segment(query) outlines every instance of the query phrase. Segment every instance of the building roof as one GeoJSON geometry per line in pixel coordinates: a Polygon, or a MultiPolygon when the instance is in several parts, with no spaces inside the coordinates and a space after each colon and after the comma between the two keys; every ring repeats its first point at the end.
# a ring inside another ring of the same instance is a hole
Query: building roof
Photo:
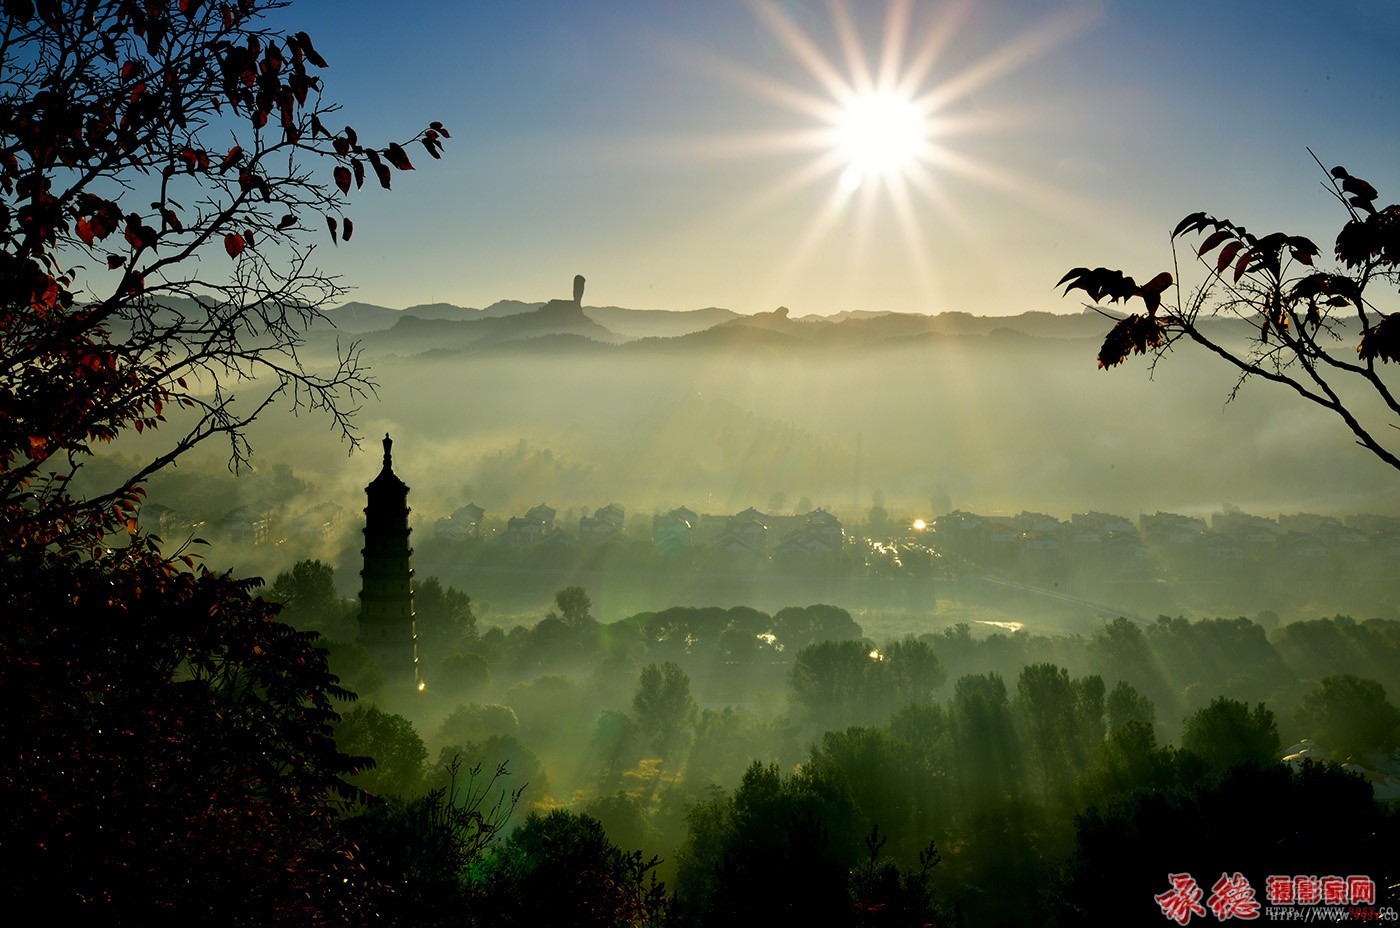
{"type": "Polygon", "coordinates": [[[392,466],[392,440],[387,432],[383,440],[384,453],[382,469],[378,475],[366,488],[366,493],[374,496],[391,494],[396,495],[406,495],[410,488],[394,473],[392,466]]]}

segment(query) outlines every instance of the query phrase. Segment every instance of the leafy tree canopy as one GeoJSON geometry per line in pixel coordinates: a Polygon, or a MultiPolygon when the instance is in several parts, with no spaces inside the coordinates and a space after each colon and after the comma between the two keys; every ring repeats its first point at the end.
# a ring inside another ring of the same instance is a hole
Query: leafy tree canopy
{"type": "Polygon", "coordinates": [[[1378,364],[1400,360],[1400,313],[1381,310],[1376,287],[1400,283],[1400,205],[1377,206],[1378,191],[1340,165],[1327,172],[1328,188],[1345,212],[1346,220],[1335,239],[1330,267],[1320,266],[1322,251],[1310,238],[1283,232],[1257,234],[1234,222],[1197,211],[1185,216],[1172,231],[1173,243],[1187,235],[1201,239],[1189,252],[1203,270],[1203,283],[1169,303],[1163,297],[1178,281],[1165,270],[1141,284],[1121,271],[1104,267],[1071,269],[1059,281],[1067,293],[1081,289],[1097,304],[1141,301],[1144,311],[1110,316],[1116,320],[1097,354],[1100,368],[1117,366],[1134,354],[1151,354],[1156,360],[1184,339],[1215,355],[1238,372],[1240,384],[1253,376],[1277,383],[1340,418],[1360,445],[1390,466],[1400,469],[1396,440],[1382,425],[1400,414],[1400,402],[1378,364]],[[1357,391],[1379,401],[1380,417],[1368,412],[1357,391]],[[1214,319],[1236,320],[1239,328],[1211,326],[1214,319]]]}

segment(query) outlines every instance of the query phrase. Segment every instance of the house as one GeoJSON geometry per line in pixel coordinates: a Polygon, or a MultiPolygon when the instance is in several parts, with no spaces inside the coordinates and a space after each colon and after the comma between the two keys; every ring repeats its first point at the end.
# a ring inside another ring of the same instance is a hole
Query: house
{"type": "Polygon", "coordinates": [[[504,540],[505,544],[515,547],[531,547],[541,541],[549,531],[543,522],[528,515],[524,517],[513,517],[508,520],[506,532],[498,537],[504,540]]]}
{"type": "Polygon", "coordinates": [[[446,540],[457,541],[480,537],[485,510],[474,502],[455,510],[448,518],[436,520],[435,531],[438,537],[446,540]]]}
{"type": "Polygon", "coordinates": [[[1193,544],[1199,537],[1207,532],[1206,523],[1201,519],[1173,513],[1159,511],[1151,515],[1141,514],[1139,522],[1144,539],[1151,543],[1172,546],[1184,546],[1193,544]]]}
{"type": "Polygon", "coordinates": [[[273,507],[261,500],[235,508],[226,514],[219,525],[226,538],[233,543],[249,546],[259,546],[270,542],[273,507]]]}
{"type": "Polygon", "coordinates": [[[1039,535],[1050,535],[1058,532],[1061,527],[1060,521],[1054,517],[1047,514],[1023,511],[1012,519],[1014,526],[1024,533],[1031,533],[1039,535]]]}
{"type": "Polygon", "coordinates": [[[1134,530],[1133,532],[1111,533],[1103,539],[1101,550],[1105,563],[1113,566],[1120,571],[1130,573],[1137,573],[1148,568],[1148,550],[1134,530]]]}
{"type": "Polygon", "coordinates": [[[657,550],[667,554],[676,554],[691,547],[694,521],[684,518],[686,514],[695,516],[687,510],[678,509],[664,515],[657,514],[653,517],[652,536],[653,545],[657,550]]]}
{"type": "Polygon", "coordinates": [[[1345,525],[1363,532],[1370,537],[1379,534],[1387,534],[1400,533],[1400,518],[1371,514],[1358,514],[1344,518],[1345,525]]]}
{"type": "Polygon", "coordinates": [[[823,509],[814,509],[805,516],[802,532],[819,541],[832,552],[839,550],[844,542],[845,536],[842,524],[834,515],[823,509]]]}
{"type": "Polygon", "coordinates": [[[536,549],[543,552],[551,551],[564,552],[571,552],[577,550],[579,546],[579,542],[562,530],[556,529],[545,534],[536,545],[536,549]]]}
{"type": "Polygon", "coordinates": [[[822,561],[834,555],[838,549],[834,547],[821,537],[804,529],[794,529],[785,534],[779,543],[773,555],[775,561],[784,562],[791,564],[809,564],[822,561]]]}
{"type": "Polygon", "coordinates": [[[1076,527],[1081,527],[1093,530],[1101,535],[1106,535],[1111,532],[1122,533],[1136,533],[1136,528],[1130,520],[1123,516],[1093,511],[1071,514],[1071,524],[1076,527]]]}
{"type": "Polygon", "coordinates": [[[291,525],[292,531],[304,538],[323,539],[333,537],[346,520],[346,511],[334,502],[324,502],[293,518],[291,525]]]}
{"type": "Polygon", "coordinates": [[[553,531],[555,527],[554,523],[556,515],[556,510],[545,504],[537,504],[526,513],[524,518],[532,520],[541,524],[545,533],[553,531]]]}
{"type": "Polygon", "coordinates": [[[1247,547],[1256,547],[1275,544],[1280,530],[1279,523],[1271,519],[1238,511],[1227,511],[1213,514],[1211,518],[1211,526],[1215,532],[1230,536],[1238,543],[1247,547]]]}
{"type": "Polygon", "coordinates": [[[1308,513],[1299,513],[1295,514],[1280,514],[1278,520],[1280,530],[1288,532],[1303,532],[1321,535],[1328,535],[1344,529],[1343,522],[1338,518],[1308,513]]]}
{"type": "Polygon", "coordinates": [[[1308,532],[1294,531],[1284,534],[1278,541],[1278,548],[1280,555],[1293,561],[1316,565],[1325,563],[1330,553],[1330,548],[1318,535],[1308,532]]]}
{"type": "Polygon", "coordinates": [[[733,536],[739,539],[753,552],[763,552],[767,547],[768,519],[762,514],[751,507],[730,518],[727,523],[725,533],[721,536],[721,540],[729,536],[733,536]]]}
{"type": "Polygon", "coordinates": [[[585,544],[596,545],[620,538],[625,515],[622,507],[614,503],[595,511],[594,515],[580,517],[579,530],[579,540],[585,544]]]}
{"type": "Polygon", "coordinates": [[[762,549],[754,546],[748,538],[731,531],[723,534],[710,545],[711,550],[735,562],[747,562],[759,560],[762,556],[762,549]]]}
{"type": "Polygon", "coordinates": [[[144,532],[158,535],[170,531],[179,523],[179,514],[175,509],[158,503],[147,503],[141,506],[138,516],[139,528],[144,532]]]}
{"type": "Polygon", "coordinates": [[[1245,559],[1245,548],[1232,536],[1216,533],[1198,536],[1196,543],[1201,556],[1207,564],[1218,566],[1240,565],[1245,559]]]}

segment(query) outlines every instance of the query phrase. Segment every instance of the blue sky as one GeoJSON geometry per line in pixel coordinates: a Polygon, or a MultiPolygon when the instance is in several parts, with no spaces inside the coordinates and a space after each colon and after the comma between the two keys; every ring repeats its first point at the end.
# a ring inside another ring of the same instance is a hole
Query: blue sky
{"type": "Polygon", "coordinates": [[[414,150],[415,174],[397,176],[393,194],[366,190],[352,206],[357,238],[348,246],[323,249],[323,264],[357,288],[353,298],[398,307],[433,300],[480,307],[499,299],[566,297],[574,273],[589,277],[587,303],[679,310],[717,305],[748,313],[788,305],[796,315],[858,309],[996,314],[1079,308],[1055,294],[1053,283],[1072,265],[1108,263],[1145,278],[1170,265],[1167,232],[1183,214],[1202,208],[1252,228],[1311,235],[1326,249],[1342,218],[1305,148],[1375,183],[1386,203],[1400,197],[1400,5],[1384,2],[1135,2],[800,0],[491,0],[470,3],[297,0],[281,17],[311,34],[331,65],[326,86],[363,137],[399,138],[438,118],[454,133],[442,162],[414,150]],[[862,67],[893,59],[884,38],[890,23],[903,23],[897,72],[908,73],[922,48],[932,50],[914,95],[937,102],[927,133],[934,155],[905,168],[903,188],[872,180],[849,192],[816,103],[835,104],[818,71],[850,84],[862,67]]]}

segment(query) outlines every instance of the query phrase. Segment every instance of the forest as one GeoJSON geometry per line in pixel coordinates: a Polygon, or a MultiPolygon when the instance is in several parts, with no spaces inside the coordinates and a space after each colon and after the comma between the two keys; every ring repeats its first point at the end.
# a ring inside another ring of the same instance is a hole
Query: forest
{"type": "Polygon", "coordinates": [[[355,604],[336,598],[329,566],[304,561],[278,577],[267,596],[286,599],[285,618],[327,635],[333,669],[376,703],[351,707],[336,730],[341,749],[377,759],[353,781],[386,802],[365,813],[378,829],[395,816],[423,815],[446,797],[498,817],[457,837],[475,856],[470,866],[404,893],[407,921],[457,925],[490,911],[485,923],[672,924],[1018,924],[1149,923],[1169,873],[1244,874],[1263,902],[1266,878],[1281,874],[1367,874],[1389,887],[1399,864],[1395,804],[1377,805],[1363,770],[1400,745],[1400,715],[1381,682],[1400,673],[1400,622],[1332,617],[1266,629],[1249,619],[1107,621],[1090,635],[976,634],[965,624],[888,641],[870,638],[843,608],[819,605],[783,608],[771,615],[749,608],[672,608],[599,624],[583,588],[559,590],[554,609],[533,624],[481,629],[465,594],[428,578],[417,597],[425,693],[385,700],[373,667],[350,643],[355,604]],[[571,891],[561,895],[528,890],[558,883],[569,873],[571,891]],[[608,873],[602,883],[576,880],[583,873],[608,873]]]}

